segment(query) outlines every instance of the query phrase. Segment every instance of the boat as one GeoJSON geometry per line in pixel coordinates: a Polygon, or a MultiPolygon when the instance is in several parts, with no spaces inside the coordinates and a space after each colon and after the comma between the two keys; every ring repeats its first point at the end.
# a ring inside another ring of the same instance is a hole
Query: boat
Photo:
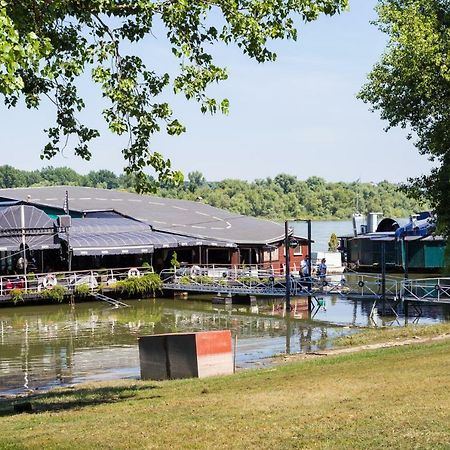
{"type": "Polygon", "coordinates": [[[387,217],[380,217],[381,213],[369,213],[366,222],[360,214],[353,216],[353,234],[340,237],[340,250],[348,268],[360,271],[380,271],[382,245],[385,244],[385,260],[387,269],[393,272],[439,273],[446,265],[445,256],[446,240],[436,232],[436,218],[430,210],[411,215],[408,219],[395,219],[387,217]]]}

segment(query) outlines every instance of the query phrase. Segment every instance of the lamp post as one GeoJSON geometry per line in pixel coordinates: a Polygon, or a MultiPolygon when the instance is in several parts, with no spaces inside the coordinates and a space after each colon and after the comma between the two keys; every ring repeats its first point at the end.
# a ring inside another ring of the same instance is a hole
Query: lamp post
{"type": "Polygon", "coordinates": [[[286,311],[289,312],[291,311],[290,296],[290,267],[289,248],[290,250],[289,241],[289,231],[288,222],[286,219],[285,224],[285,285],[286,283],[285,299],[286,311]]]}
{"type": "MultiPolygon", "coordinates": [[[[285,220],[285,253],[286,257],[285,259],[286,267],[285,274],[286,292],[285,297],[286,311],[290,311],[291,309],[290,299],[291,295],[290,264],[289,249],[290,248],[289,231],[289,222],[303,222],[307,223],[308,229],[308,270],[310,278],[312,274],[311,257],[311,230],[311,219],[294,219],[290,220],[285,220]]],[[[310,304],[310,301],[307,303],[310,304]]]]}

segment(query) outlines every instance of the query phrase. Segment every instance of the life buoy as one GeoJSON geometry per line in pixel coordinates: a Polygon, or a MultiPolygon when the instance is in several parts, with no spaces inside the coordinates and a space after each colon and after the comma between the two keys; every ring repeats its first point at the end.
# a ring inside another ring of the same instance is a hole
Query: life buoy
{"type": "Polygon", "coordinates": [[[50,288],[54,287],[57,283],[57,279],[56,278],[53,274],[49,274],[45,276],[42,281],[42,286],[45,288],[50,288]]]}
{"type": "Polygon", "coordinates": [[[128,277],[140,277],[140,273],[138,269],[136,268],[130,268],[128,272],[128,277]]]}
{"type": "Polygon", "coordinates": [[[364,281],[360,280],[358,283],[358,286],[362,288],[363,288],[365,284],[364,281]]]}

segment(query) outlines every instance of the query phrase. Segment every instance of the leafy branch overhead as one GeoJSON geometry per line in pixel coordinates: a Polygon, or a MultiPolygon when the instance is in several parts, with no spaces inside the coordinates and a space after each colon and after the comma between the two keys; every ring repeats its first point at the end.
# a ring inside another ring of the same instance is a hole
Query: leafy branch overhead
{"type": "Polygon", "coordinates": [[[102,114],[112,133],[128,136],[128,145],[122,151],[127,164],[126,173],[135,175],[138,190],[150,189],[149,179],[144,172],[145,167],[154,168],[160,182],[166,183],[182,181],[181,173],[172,169],[170,161],[149,148],[153,134],[165,130],[170,135],[179,135],[185,131],[183,124],[176,118],[170,106],[163,98],[167,89],[198,102],[202,112],[215,113],[219,111],[227,113],[229,106],[228,100],[217,101],[207,95],[208,85],[227,79],[227,70],[216,65],[211,54],[211,47],[220,42],[237,45],[245,54],[259,62],[272,61],[277,57],[267,46],[273,39],[297,39],[295,20],[306,23],[315,20],[321,14],[334,15],[347,7],[347,0],[90,0],[0,0],[0,91],[9,107],[14,107],[21,97],[29,108],[38,108],[43,98],[47,97],[55,105],[56,115],[55,122],[46,130],[49,140],[42,153],[41,158],[51,158],[67,146],[69,137],[75,137],[74,153],[88,161],[90,157],[89,143],[100,135],[97,130],[82,122],[81,117],[85,103],[77,88],[77,81],[85,72],[90,71],[92,80],[99,85],[103,96],[109,104],[102,114]],[[162,26],[169,42],[171,51],[180,61],[178,70],[175,74],[159,73],[157,63],[150,69],[136,53],[124,51],[148,37],[162,26]]]}

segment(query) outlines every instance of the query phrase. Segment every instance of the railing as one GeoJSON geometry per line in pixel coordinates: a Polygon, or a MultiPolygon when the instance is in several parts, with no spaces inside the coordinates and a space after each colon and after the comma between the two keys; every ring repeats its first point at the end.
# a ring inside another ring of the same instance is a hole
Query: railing
{"type": "Polygon", "coordinates": [[[118,281],[125,279],[131,276],[140,276],[149,273],[153,273],[153,268],[145,267],[128,267],[122,268],[106,269],[43,273],[23,275],[18,275],[0,276],[0,296],[10,295],[15,290],[19,290],[25,294],[38,294],[43,290],[59,285],[68,289],[68,291],[73,291],[79,286],[84,285],[89,287],[90,292],[94,292],[103,286],[107,287],[113,285],[118,281]]]}
{"type": "MultiPolygon", "coordinates": [[[[344,280],[342,288],[342,292],[349,296],[374,297],[380,297],[382,294],[382,285],[383,283],[381,274],[369,274],[353,273],[351,274],[346,274],[344,280]]],[[[397,299],[401,298],[401,292],[400,285],[401,281],[394,277],[386,276],[385,279],[385,295],[390,298],[397,299]]]]}
{"type": "MultiPolygon", "coordinates": [[[[234,267],[229,270],[224,266],[212,268],[206,268],[197,266],[174,269],[167,269],[160,272],[164,288],[172,290],[198,292],[211,292],[233,294],[242,294],[283,297],[286,292],[286,281],[283,274],[271,272],[258,268],[258,272],[253,271],[251,276],[245,267],[234,267]]],[[[291,275],[290,281],[291,295],[307,295],[319,293],[340,293],[343,283],[342,278],[332,281],[329,277],[326,281],[313,277],[303,277],[291,275]]]]}
{"type": "MultiPolygon", "coordinates": [[[[243,276],[261,277],[260,278],[272,276],[279,277],[283,277],[285,273],[285,269],[284,265],[280,268],[276,268],[267,262],[262,264],[204,264],[200,265],[194,264],[184,264],[180,267],[176,269],[172,268],[163,270],[163,272],[171,272],[175,270],[186,275],[202,275],[214,278],[221,278],[225,272],[227,278],[237,278],[243,276]]],[[[300,276],[301,267],[294,263],[290,265],[290,273],[295,276],[300,276]]],[[[313,273],[317,267],[312,266],[313,273]]]]}
{"type": "Polygon", "coordinates": [[[450,303],[450,277],[445,277],[443,278],[408,279],[401,282],[401,293],[403,299],[410,300],[443,303],[450,303]]]}
{"type": "MultiPolygon", "coordinates": [[[[286,291],[285,276],[282,271],[267,265],[224,265],[195,265],[163,270],[160,274],[165,289],[199,292],[236,293],[267,296],[284,296],[286,291]]],[[[153,267],[127,267],[122,268],[43,273],[23,275],[0,276],[0,296],[10,295],[15,290],[19,290],[24,294],[38,294],[43,290],[58,285],[65,287],[69,292],[74,292],[78,286],[87,285],[90,293],[96,292],[104,287],[113,286],[116,282],[130,277],[153,273],[153,267]]],[[[291,295],[340,294],[365,298],[380,298],[382,294],[382,277],[378,274],[365,274],[357,273],[345,274],[341,277],[327,277],[326,281],[315,277],[301,277],[292,270],[291,283],[291,295]]],[[[450,303],[450,277],[400,280],[386,275],[385,282],[385,293],[388,298],[431,302],[450,303]]]]}

